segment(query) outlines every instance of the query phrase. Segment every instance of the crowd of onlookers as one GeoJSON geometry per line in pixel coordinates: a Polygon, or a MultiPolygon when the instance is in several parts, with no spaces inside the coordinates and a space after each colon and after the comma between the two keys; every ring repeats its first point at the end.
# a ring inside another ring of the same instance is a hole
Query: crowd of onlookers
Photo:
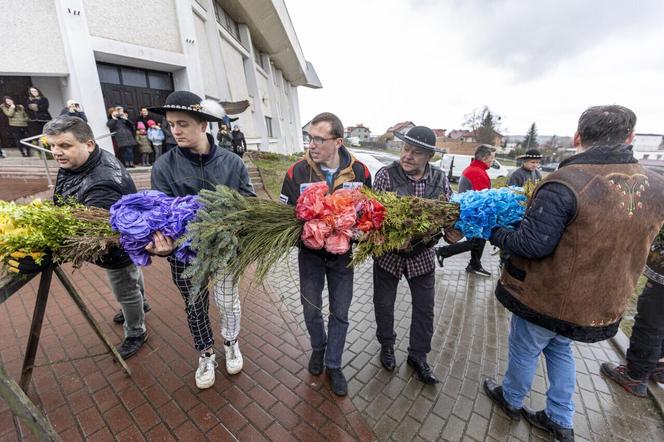
{"type": "MultiPolygon", "coordinates": [[[[132,121],[122,105],[107,109],[107,125],[112,134],[113,146],[116,155],[126,167],[149,166],[161,155],[177,145],[166,119],[162,116],[150,113],[147,107],[142,107],[137,118],[132,121]]],[[[9,128],[9,137],[14,146],[18,148],[22,156],[27,157],[32,155],[31,147],[20,142],[20,140],[41,134],[45,124],[52,119],[49,109],[49,101],[37,87],[32,86],[28,89],[25,99],[16,99],[10,96],[3,96],[0,109],[7,119],[9,128]]],[[[220,147],[230,150],[242,157],[246,149],[246,141],[244,135],[236,124],[230,131],[230,121],[220,123],[217,137],[220,147]]],[[[77,101],[70,98],[59,114],[78,117],[87,122],[88,118],[77,101]]],[[[4,158],[5,154],[0,143],[0,158],[4,158]]],[[[38,145],[40,140],[32,140],[32,145],[38,145]]]]}

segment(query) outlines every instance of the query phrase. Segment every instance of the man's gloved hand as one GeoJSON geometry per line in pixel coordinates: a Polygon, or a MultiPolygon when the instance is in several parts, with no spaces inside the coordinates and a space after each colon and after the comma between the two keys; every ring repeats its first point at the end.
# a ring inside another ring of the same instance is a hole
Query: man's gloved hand
{"type": "Polygon", "coordinates": [[[9,256],[12,258],[7,261],[8,267],[8,271],[13,273],[28,274],[32,274],[40,272],[52,264],[52,255],[42,252],[32,252],[16,251],[9,256]]]}

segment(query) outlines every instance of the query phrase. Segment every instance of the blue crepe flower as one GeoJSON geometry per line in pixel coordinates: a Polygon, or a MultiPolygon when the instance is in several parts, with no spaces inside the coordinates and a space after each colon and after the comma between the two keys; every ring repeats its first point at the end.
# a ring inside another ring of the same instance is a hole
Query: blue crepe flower
{"type": "Polygon", "coordinates": [[[501,188],[499,189],[488,189],[480,191],[470,191],[453,195],[452,201],[460,204],[460,215],[454,227],[459,230],[468,238],[478,238],[489,239],[494,228],[499,227],[512,228],[520,222],[524,215],[526,196],[516,192],[519,188],[501,188]]]}
{"type": "MultiPolygon", "coordinates": [[[[154,191],[145,191],[124,196],[113,205],[110,210],[110,223],[112,228],[120,233],[120,243],[135,265],[144,266],[151,264],[150,255],[145,251],[145,247],[151,242],[155,232],[160,231],[165,235],[175,240],[187,232],[187,226],[190,221],[195,218],[197,212],[202,206],[197,196],[169,197],[162,192],[154,191]]],[[[189,263],[196,255],[189,247],[190,243],[186,242],[178,246],[175,252],[176,259],[189,263]]]]}

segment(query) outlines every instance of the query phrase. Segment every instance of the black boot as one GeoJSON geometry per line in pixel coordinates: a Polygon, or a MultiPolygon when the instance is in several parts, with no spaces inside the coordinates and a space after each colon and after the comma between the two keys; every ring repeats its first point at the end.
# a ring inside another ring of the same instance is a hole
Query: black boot
{"type": "Polygon", "coordinates": [[[323,371],[325,350],[314,350],[311,355],[308,366],[308,370],[311,374],[316,376],[320,375],[323,371]]]}
{"type": "Polygon", "coordinates": [[[332,391],[338,396],[342,396],[342,397],[347,395],[347,382],[345,376],[340,368],[332,369],[327,367],[326,370],[329,380],[332,391]]]}
{"type": "Polygon", "coordinates": [[[498,405],[509,418],[516,420],[520,420],[522,409],[514,407],[508,404],[504,398],[502,387],[495,382],[492,378],[486,378],[483,384],[484,390],[491,400],[498,405]]]}
{"type": "Polygon", "coordinates": [[[440,382],[435,376],[432,369],[428,365],[426,361],[422,361],[416,360],[409,356],[407,360],[408,365],[415,369],[417,373],[420,380],[426,384],[432,385],[436,384],[440,382]]]}
{"type": "Polygon", "coordinates": [[[524,417],[531,425],[548,432],[553,436],[555,441],[564,442],[574,442],[574,433],[573,429],[565,428],[552,421],[546,414],[544,410],[538,411],[531,410],[524,406],[522,412],[524,417]]]}
{"type": "Polygon", "coordinates": [[[390,371],[394,371],[396,363],[395,358],[394,349],[392,345],[382,345],[380,355],[380,361],[382,365],[386,370],[390,371]]]}
{"type": "Polygon", "coordinates": [[[148,335],[146,331],[143,334],[137,337],[129,337],[125,338],[121,344],[117,349],[123,359],[127,359],[136,354],[146,341],[147,341],[148,335]]]}

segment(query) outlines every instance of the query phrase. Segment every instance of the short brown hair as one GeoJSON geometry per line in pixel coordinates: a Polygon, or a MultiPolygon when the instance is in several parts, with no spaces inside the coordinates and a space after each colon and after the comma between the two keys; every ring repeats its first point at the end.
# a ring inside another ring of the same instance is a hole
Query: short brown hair
{"type": "Polygon", "coordinates": [[[581,139],[582,145],[589,146],[603,144],[620,144],[625,142],[634,129],[637,118],[633,111],[625,107],[618,105],[606,105],[602,106],[594,106],[589,108],[580,116],[577,131],[581,139]]]}
{"type": "Polygon", "coordinates": [[[344,127],[340,119],[335,114],[328,112],[324,112],[317,115],[312,119],[310,124],[313,125],[323,122],[329,122],[331,127],[330,134],[336,138],[343,138],[344,134],[344,127]]]}

